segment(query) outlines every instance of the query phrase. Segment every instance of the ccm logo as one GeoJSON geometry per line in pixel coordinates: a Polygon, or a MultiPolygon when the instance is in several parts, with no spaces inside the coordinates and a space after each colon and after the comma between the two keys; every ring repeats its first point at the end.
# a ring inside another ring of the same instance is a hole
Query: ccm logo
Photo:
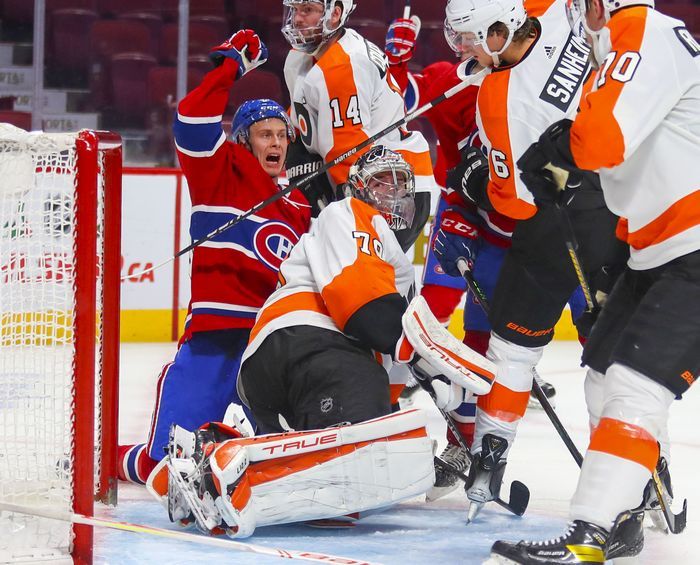
{"type": "Polygon", "coordinates": [[[337,432],[333,432],[325,435],[318,435],[312,438],[304,438],[297,440],[262,447],[262,449],[267,451],[271,454],[276,452],[281,453],[286,453],[290,451],[299,451],[320,445],[323,445],[335,442],[337,439],[337,432]]]}
{"type": "Polygon", "coordinates": [[[449,232],[462,234],[466,236],[471,238],[475,238],[478,236],[478,232],[475,227],[453,219],[449,218],[443,218],[441,223],[441,227],[447,229],[449,232]]]}

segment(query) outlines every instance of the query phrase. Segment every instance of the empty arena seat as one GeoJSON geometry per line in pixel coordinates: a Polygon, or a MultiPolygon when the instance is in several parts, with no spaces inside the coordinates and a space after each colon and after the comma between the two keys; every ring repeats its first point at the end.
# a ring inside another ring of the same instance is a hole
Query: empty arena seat
{"type": "Polygon", "coordinates": [[[85,81],[91,63],[90,56],[90,31],[93,25],[98,19],[98,15],[94,10],[66,8],[53,11],[49,16],[49,38],[46,56],[49,63],[63,73],[74,73],[85,81]]]}
{"type": "Polygon", "coordinates": [[[0,110],[0,123],[8,123],[20,128],[30,131],[31,129],[32,115],[30,112],[26,112],[10,110],[0,110]]]}
{"type": "Polygon", "coordinates": [[[256,69],[243,77],[235,83],[231,93],[231,98],[228,106],[234,111],[243,101],[260,98],[269,98],[279,102],[283,102],[283,88],[280,79],[277,74],[267,71],[256,69]]]}
{"type": "MultiPolygon", "coordinates": [[[[169,66],[155,66],[150,69],[147,77],[148,98],[149,104],[153,107],[163,106],[175,108],[173,105],[177,103],[177,68],[169,66]]],[[[205,74],[202,70],[195,68],[188,68],[187,91],[191,90],[200,84],[205,74]]]]}
{"type": "Polygon", "coordinates": [[[115,123],[120,123],[125,126],[144,127],[147,113],[150,109],[147,77],[151,69],[158,65],[155,57],[142,53],[127,53],[115,54],[111,60],[111,96],[113,111],[117,114],[113,117],[115,123]]]}

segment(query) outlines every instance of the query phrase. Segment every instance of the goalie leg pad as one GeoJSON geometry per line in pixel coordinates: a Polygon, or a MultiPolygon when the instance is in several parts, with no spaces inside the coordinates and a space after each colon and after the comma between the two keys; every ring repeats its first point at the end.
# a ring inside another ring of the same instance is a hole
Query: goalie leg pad
{"type": "MultiPolygon", "coordinates": [[[[425,414],[417,410],[408,410],[354,425],[315,431],[264,436],[227,442],[245,446],[249,460],[248,466],[229,497],[223,496],[216,502],[225,521],[231,526],[235,524],[227,533],[236,539],[250,535],[255,527],[327,518],[384,507],[426,492],[434,482],[432,443],[427,435],[425,414]]],[[[237,464],[234,456],[230,464],[237,464]]]]}
{"type": "Polygon", "coordinates": [[[415,349],[416,353],[437,371],[460,386],[475,394],[486,394],[491,388],[495,375],[495,365],[483,356],[466,346],[444,328],[431,312],[425,299],[420,295],[412,300],[403,316],[402,321],[405,337],[415,349]]]}

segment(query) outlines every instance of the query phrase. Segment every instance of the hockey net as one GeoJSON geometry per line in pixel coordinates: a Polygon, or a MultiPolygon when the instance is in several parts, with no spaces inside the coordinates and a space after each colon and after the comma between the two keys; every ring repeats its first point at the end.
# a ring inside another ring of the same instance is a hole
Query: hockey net
{"type": "MultiPolygon", "coordinates": [[[[85,131],[75,134],[31,133],[0,123],[0,503],[92,515],[94,498],[110,504],[116,504],[116,462],[121,172],[121,140],[114,133],[85,131]]],[[[73,559],[77,562],[92,561],[92,528],[0,510],[0,561],[41,561],[73,559]]]]}

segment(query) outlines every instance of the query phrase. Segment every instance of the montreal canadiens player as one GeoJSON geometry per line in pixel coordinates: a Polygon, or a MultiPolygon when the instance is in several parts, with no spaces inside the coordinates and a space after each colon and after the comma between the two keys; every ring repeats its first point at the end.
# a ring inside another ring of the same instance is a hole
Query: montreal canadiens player
{"type": "MultiPolygon", "coordinates": [[[[310,225],[310,207],[300,191],[295,190],[242,222],[193,250],[191,262],[191,297],[185,327],[175,359],[164,367],[158,381],[154,412],[146,444],[119,447],[120,478],[144,484],[154,465],[164,457],[170,426],[175,423],[193,430],[211,420],[221,420],[230,402],[240,403],[235,386],[241,357],[259,309],[276,287],[280,264],[310,225]]],[[[196,241],[280,190],[287,148],[294,135],[288,116],[280,105],[270,99],[253,100],[243,103],[233,117],[231,141],[227,139],[222,127],[222,117],[235,81],[265,62],[268,50],[252,30],[242,30],[211,51],[210,57],[216,66],[179,104],[174,133],[179,160],[187,181],[192,205],[190,236],[196,241]]]]}

